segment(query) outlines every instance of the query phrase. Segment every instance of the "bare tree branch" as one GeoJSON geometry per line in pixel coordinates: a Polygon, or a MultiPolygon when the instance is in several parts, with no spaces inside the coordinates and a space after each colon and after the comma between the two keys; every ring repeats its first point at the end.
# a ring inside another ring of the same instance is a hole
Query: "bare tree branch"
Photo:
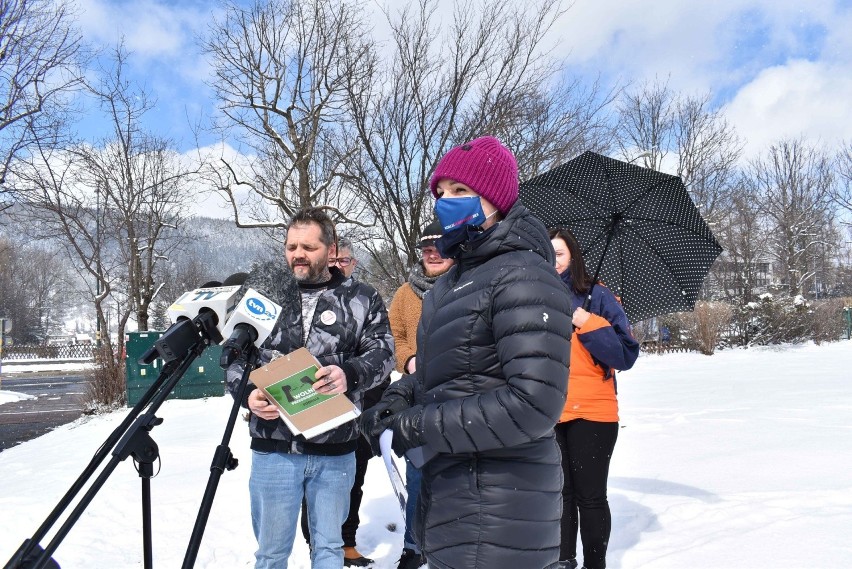
{"type": "Polygon", "coordinates": [[[71,4],[63,0],[56,2],[48,0],[0,0],[0,208],[16,199],[14,188],[6,183],[15,160],[37,143],[44,146],[57,144],[63,135],[66,116],[72,109],[67,95],[80,87],[84,58],[79,31],[74,28],[71,4]]]}
{"type": "Polygon", "coordinates": [[[825,267],[825,257],[830,251],[823,244],[834,242],[834,219],[830,204],[830,191],[833,183],[830,158],[825,154],[802,140],[785,140],[771,146],[764,156],[751,160],[748,168],[746,180],[757,198],[761,213],[765,216],[770,234],[770,254],[777,264],[776,276],[792,295],[807,292],[813,282],[817,267],[825,267]]]}
{"type": "MultiPolygon", "coordinates": [[[[838,152],[835,160],[837,176],[836,183],[832,188],[831,193],[831,198],[837,206],[844,210],[852,217],[852,142],[847,142],[838,152]]],[[[852,227],[852,220],[848,220],[841,222],[852,227]]]]}
{"type": "Polygon", "coordinates": [[[347,215],[358,209],[351,193],[343,189],[340,175],[341,165],[352,149],[339,147],[344,138],[338,135],[341,121],[345,114],[345,86],[352,78],[364,74],[357,59],[347,59],[345,65],[341,54],[363,52],[368,37],[363,13],[357,5],[339,0],[312,0],[308,2],[270,1],[254,3],[247,8],[234,2],[227,5],[225,16],[213,24],[203,47],[212,60],[215,78],[212,84],[224,119],[219,125],[223,132],[240,143],[251,157],[246,171],[240,176],[236,175],[237,167],[223,158],[226,167],[218,175],[220,191],[230,200],[241,227],[269,226],[282,220],[271,220],[263,210],[253,212],[267,217],[251,221],[244,220],[232,186],[240,184],[277,209],[277,217],[285,219],[301,208],[312,205],[328,205],[347,215]]]}
{"type": "Polygon", "coordinates": [[[611,131],[601,113],[611,96],[601,96],[596,87],[584,92],[576,82],[566,81],[559,68],[544,54],[543,39],[563,11],[560,1],[544,0],[522,5],[506,0],[489,0],[473,5],[466,3],[457,5],[451,22],[438,23],[436,0],[422,0],[405,6],[397,13],[386,12],[392,35],[392,50],[377,47],[368,58],[359,53],[360,60],[368,62],[369,81],[351,81],[348,86],[352,130],[346,133],[357,146],[360,155],[346,162],[352,174],[347,180],[365,205],[375,226],[372,231],[354,231],[355,237],[372,256],[370,267],[376,280],[400,284],[419,255],[416,246],[421,228],[432,219],[432,203],[427,182],[439,158],[453,145],[488,133],[499,137],[515,151],[523,177],[582,151],[585,143],[596,147],[608,145],[611,131]]]}

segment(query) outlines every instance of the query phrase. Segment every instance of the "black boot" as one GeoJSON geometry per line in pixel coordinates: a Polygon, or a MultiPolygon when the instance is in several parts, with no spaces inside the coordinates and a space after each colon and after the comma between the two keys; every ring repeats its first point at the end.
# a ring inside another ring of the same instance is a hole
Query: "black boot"
{"type": "Polygon", "coordinates": [[[359,553],[355,547],[343,546],[344,554],[344,567],[372,567],[374,560],[366,557],[359,553]]]}
{"type": "Polygon", "coordinates": [[[578,562],[572,558],[573,559],[560,560],[558,565],[559,569],[576,569],[578,566],[578,562]]]}
{"type": "Polygon", "coordinates": [[[416,569],[426,564],[426,559],[424,555],[416,553],[414,550],[408,548],[404,548],[398,563],[397,569],[416,569]]]}

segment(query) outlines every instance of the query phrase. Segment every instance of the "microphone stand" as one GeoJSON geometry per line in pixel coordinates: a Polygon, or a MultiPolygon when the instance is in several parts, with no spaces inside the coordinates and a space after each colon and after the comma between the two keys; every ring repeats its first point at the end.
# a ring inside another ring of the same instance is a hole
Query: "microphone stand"
{"type": "MultiPolygon", "coordinates": [[[[159,457],[158,446],[148,433],[163,420],[155,416],[156,412],[194,361],[211,342],[220,343],[221,337],[209,314],[200,315],[193,320],[182,320],[171,327],[155,345],[161,355],[166,354],[169,359],[159,376],[125,418],[100,447],[90,462],[31,538],[26,539],[3,569],[38,569],[59,567],[51,556],[120,462],[132,455],[137,464],[142,487],[144,569],[152,569],[151,507],[150,502],[150,479],[153,475],[153,464],[159,457]],[[44,550],[38,545],[105,458],[113,446],[112,457],[44,550]],[[175,353],[183,353],[183,358],[178,362],[175,353]],[[147,405],[148,411],[141,414],[147,405]]],[[[140,358],[149,363],[157,357],[153,348],[140,358]]]]}
{"type": "Polygon", "coordinates": [[[247,351],[246,364],[232,406],[221,442],[216,448],[210,468],[210,474],[196,520],[184,558],[182,569],[191,569],[195,563],[220,479],[225,470],[234,470],[238,465],[238,461],[233,455],[228,445],[230,441],[241,405],[245,398],[250,373],[255,369],[259,360],[260,351],[251,343],[247,351]]]}

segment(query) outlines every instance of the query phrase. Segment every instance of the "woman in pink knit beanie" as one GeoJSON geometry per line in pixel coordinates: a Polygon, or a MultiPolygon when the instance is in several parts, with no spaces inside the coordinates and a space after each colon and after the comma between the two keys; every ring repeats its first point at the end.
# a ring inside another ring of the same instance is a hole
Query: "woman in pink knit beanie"
{"type": "Polygon", "coordinates": [[[546,229],[518,199],[518,168],[513,154],[494,137],[486,136],[451,149],[438,163],[430,184],[443,234],[436,244],[444,257],[456,259],[455,265],[436,281],[424,299],[417,336],[416,371],[391,384],[380,403],[361,415],[362,432],[375,437],[392,428],[394,451],[424,462],[414,534],[432,569],[556,569],[559,559],[562,475],[560,452],[554,437],[554,427],[564,406],[570,348],[571,310],[568,292],[553,268],[554,252],[546,229]]]}
{"type": "Polygon", "coordinates": [[[502,145],[494,136],[484,136],[452,149],[440,160],[431,179],[430,187],[436,199],[442,197],[444,190],[439,188],[440,180],[450,180],[466,185],[496,208],[504,217],[518,199],[519,183],[516,159],[510,150],[502,145]]]}

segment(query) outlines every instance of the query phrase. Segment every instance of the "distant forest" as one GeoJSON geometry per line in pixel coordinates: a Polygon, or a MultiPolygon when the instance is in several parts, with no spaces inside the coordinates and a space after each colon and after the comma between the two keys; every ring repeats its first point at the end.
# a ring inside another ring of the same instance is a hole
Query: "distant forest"
{"type": "MultiPolygon", "coordinates": [[[[13,321],[12,340],[17,343],[37,344],[46,342],[50,335],[72,334],[77,332],[94,334],[95,316],[89,291],[97,289],[89,276],[78,269],[79,262],[74,259],[61,237],[32,239],[31,235],[39,233],[38,229],[13,220],[14,208],[0,213],[0,315],[13,321]]],[[[186,220],[167,237],[177,243],[157,270],[157,278],[162,284],[153,304],[151,328],[163,330],[169,326],[165,316],[165,308],[183,292],[195,288],[208,281],[222,281],[230,274],[248,270],[254,262],[283,254],[283,246],[262,229],[238,229],[231,220],[197,217],[186,220]]],[[[112,240],[106,240],[105,247],[118,248],[112,240]]],[[[107,312],[115,316],[117,307],[108,307],[107,312]]]]}

